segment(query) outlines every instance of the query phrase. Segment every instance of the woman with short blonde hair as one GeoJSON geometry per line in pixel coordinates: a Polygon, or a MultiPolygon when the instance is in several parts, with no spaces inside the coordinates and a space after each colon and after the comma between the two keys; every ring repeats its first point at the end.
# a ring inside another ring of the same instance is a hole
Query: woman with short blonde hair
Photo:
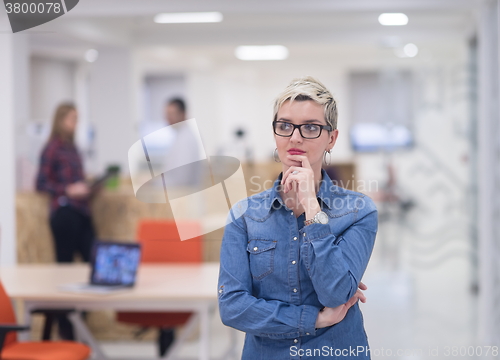
{"type": "Polygon", "coordinates": [[[276,145],[275,160],[282,162],[282,172],[271,188],[237,203],[230,211],[221,246],[218,291],[219,309],[223,323],[246,333],[242,359],[312,359],[341,358],[370,359],[370,353],[358,300],[366,301],[362,291],[367,288],[361,281],[373,249],[377,228],[377,210],[371,199],[360,193],[344,189],[334,185],[322,167],[325,158],[334,146],[338,136],[336,103],[332,95],[322,83],[309,76],[292,81],[277,98],[274,105],[273,124],[276,145]]]}

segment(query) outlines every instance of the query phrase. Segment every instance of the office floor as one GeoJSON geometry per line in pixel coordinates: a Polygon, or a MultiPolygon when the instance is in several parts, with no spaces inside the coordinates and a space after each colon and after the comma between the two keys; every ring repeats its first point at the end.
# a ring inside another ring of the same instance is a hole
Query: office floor
{"type": "MultiPolygon", "coordinates": [[[[365,293],[368,300],[366,304],[361,304],[373,359],[423,360],[440,358],[487,359],[485,346],[481,356],[464,356],[464,352],[478,352],[475,336],[475,297],[470,290],[472,270],[466,223],[454,220],[452,225],[442,227],[441,220],[430,223],[428,214],[416,211],[404,218],[389,209],[383,216],[380,223],[376,246],[363,280],[369,288],[365,293]],[[426,224],[415,228],[407,224],[426,224]]],[[[156,355],[155,343],[129,343],[107,342],[102,345],[109,356],[150,358],[156,355]]],[[[211,354],[215,358],[221,355],[229,344],[228,329],[220,322],[217,312],[211,322],[212,331],[211,354]]],[[[198,349],[197,340],[193,339],[181,351],[181,357],[196,357],[198,349]]],[[[238,332],[238,350],[243,347],[244,333],[238,332]]]]}
{"type": "Polygon", "coordinates": [[[376,246],[370,263],[363,280],[370,287],[365,293],[368,299],[367,304],[361,304],[373,359],[383,359],[420,360],[450,358],[474,359],[485,358],[486,347],[476,348],[476,297],[473,290],[473,270],[467,225],[467,221],[461,221],[456,218],[444,226],[441,218],[434,219],[424,212],[417,211],[406,218],[389,217],[388,221],[384,221],[380,223],[376,246]],[[482,348],[483,354],[476,357],[471,354],[478,353],[482,348]],[[408,226],[408,224],[418,224],[423,226],[408,226]]]}

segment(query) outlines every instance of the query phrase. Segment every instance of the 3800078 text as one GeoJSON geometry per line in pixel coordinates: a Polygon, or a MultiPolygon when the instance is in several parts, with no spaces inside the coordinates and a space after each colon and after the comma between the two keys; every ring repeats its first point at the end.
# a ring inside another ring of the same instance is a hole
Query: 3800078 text
{"type": "Polygon", "coordinates": [[[484,356],[498,356],[499,352],[499,346],[443,346],[443,356],[456,357],[460,356],[464,357],[477,356],[477,357],[484,356]]]}
{"type": "Polygon", "coordinates": [[[13,13],[16,14],[45,14],[54,13],[58,14],[62,12],[61,3],[57,3],[49,2],[45,3],[31,2],[26,2],[24,3],[5,3],[6,12],[9,14],[13,13]]]}

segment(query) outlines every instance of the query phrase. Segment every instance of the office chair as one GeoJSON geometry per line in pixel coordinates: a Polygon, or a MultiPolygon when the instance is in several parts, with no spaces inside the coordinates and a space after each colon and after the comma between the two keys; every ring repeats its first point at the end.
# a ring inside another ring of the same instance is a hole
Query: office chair
{"type": "MultiPolygon", "coordinates": [[[[141,220],[138,226],[137,236],[138,240],[142,245],[142,253],[141,262],[146,263],[202,263],[202,244],[201,237],[181,241],[178,234],[176,223],[172,220],[141,220]]],[[[192,312],[117,312],[117,321],[142,326],[143,328],[156,327],[160,329],[158,338],[159,354],[163,357],[174,340],[174,327],[187,324],[193,314],[192,312]]],[[[191,229],[200,229],[200,224],[196,222],[184,222],[183,226],[190,226],[191,229]]],[[[194,233],[201,233],[201,230],[194,233]]]]}
{"type": "Polygon", "coordinates": [[[17,325],[13,308],[9,298],[0,281],[0,359],[5,360],[84,360],[89,357],[91,350],[89,347],[83,344],[71,341],[18,342],[15,331],[21,331],[28,330],[30,326],[17,325]]]}

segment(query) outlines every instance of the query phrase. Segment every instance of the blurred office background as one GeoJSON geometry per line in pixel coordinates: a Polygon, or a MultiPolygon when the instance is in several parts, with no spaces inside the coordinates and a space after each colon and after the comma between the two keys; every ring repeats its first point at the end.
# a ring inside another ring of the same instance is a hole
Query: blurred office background
{"type": "MultiPolygon", "coordinates": [[[[272,105],[275,96],[295,77],[312,74],[330,89],[338,101],[340,136],[331,157],[346,186],[371,195],[379,206],[379,232],[372,260],[365,275],[368,303],[361,305],[371,346],[375,349],[418,349],[391,358],[428,360],[437,346],[442,357],[447,347],[469,352],[464,358],[495,358],[477,354],[477,346],[500,346],[500,264],[500,235],[499,2],[495,0],[386,0],[242,1],[82,0],[70,13],[47,24],[11,35],[5,12],[0,11],[0,158],[2,173],[0,177],[0,264],[52,261],[51,249],[37,243],[37,233],[29,232],[30,223],[44,220],[45,203],[34,194],[34,180],[40,152],[47,138],[54,109],[63,100],[75,101],[80,114],[77,140],[88,176],[98,176],[110,165],[120,165],[124,190],[105,190],[96,220],[100,234],[130,241],[134,237],[134,216],[164,216],[163,209],[139,204],[127,184],[129,147],[141,137],[165,126],[163,108],[165,100],[175,95],[186,98],[189,118],[196,118],[207,155],[237,155],[249,173],[270,179],[277,175],[273,160],[272,105]],[[155,23],[156,14],[180,12],[217,12],[212,23],[155,23]],[[251,45],[280,45],[273,48],[238,48],[251,45]]],[[[154,352],[154,342],[120,343],[120,337],[101,333],[109,353],[154,352]]],[[[217,316],[213,321],[214,333],[221,335],[212,346],[214,353],[228,341],[217,316]]],[[[207,250],[206,261],[218,261],[217,232],[206,239],[215,245],[207,250]]],[[[38,236],[48,238],[48,229],[38,229],[38,236]]],[[[374,351],[374,359],[389,357],[374,351]]]]}

